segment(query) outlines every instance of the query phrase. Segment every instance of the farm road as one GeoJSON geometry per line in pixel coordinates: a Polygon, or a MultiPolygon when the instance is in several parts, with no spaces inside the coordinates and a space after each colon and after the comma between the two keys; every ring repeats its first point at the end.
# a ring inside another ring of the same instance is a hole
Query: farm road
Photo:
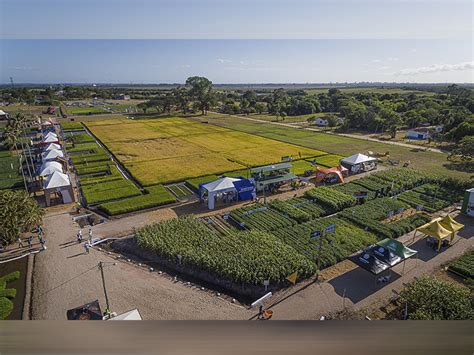
{"type": "MultiPolygon", "coordinates": [[[[401,142],[391,141],[382,141],[375,138],[345,133],[338,133],[323,131],[319,129],[312,128],[306,127],[295,127],[294,122],[293,124],[289,123],[277,122],[263,120],[249,117],[245,116],[233,115],[227,115],[234,117],[251,121],[262,123],[272,124],[281,126],[288,127],[295,129],[301,129],[320,133],[324,133],[337,135],[358,139],[380,143],[394,145],[396,145],[413,149],[419,149],[438,153],[445,154],[442,150],[434,148],[427,148],[419,146],[401,142]]],[[[219,114],[214,112],[212,113],[219,114]]]]}

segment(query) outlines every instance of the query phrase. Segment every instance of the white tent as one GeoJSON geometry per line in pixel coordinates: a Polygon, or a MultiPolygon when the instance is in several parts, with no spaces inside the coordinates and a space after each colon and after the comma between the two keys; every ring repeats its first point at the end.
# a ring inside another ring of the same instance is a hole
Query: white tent
{"type": "Polygon", "coordinates": [[[62,158],[65,156],[61,150],[53,149],[48,151],[47,151],[42,154],[43,161],[54,160],[59,157],[62,158]]]}
{"type": "Polygon", "coordinates": [[[47,206],[50,206],[51,200],[51,195],[59,194],[62,199],[62,203],[70,203],[74,201],[74,195],[69,177],[66,174],[56,171],[54,173],[48,176],[44,183],[44,188],[46,203],[47,206]]]}
{"type": "Polygon", "coordinates": [[[48,136],[50,137],[45,137],[42,142],[44,144],[54,143],[58,143],[59,141],[57,137],[53,136],[48,136]]]}
{"type": "Polygon", "coordinates": [[[67,174],[62,173],[56,171],[45,180],[44,184],[44,188],[47,189],[58,188],[68,186],[70,186],[70,180],[67,174]]]}
{"type": "Polygon", "coordinates": [[[346,158],[343,159],[342,158],[341,163],[345,163],[349,165],[355,165],[363,163],[368,162],[376,161],[377,159],[373,157],[370,157],[366,155],[359,153],[358,153],[346,158]]]}
{"type": "Polygon", "coordinates": [[[241,180],[236,178],[225,177],[202,185],[202,189],[208,191],[208,208],[212,210],[215,204],[215,198],[217,194],[227,192],[233,191],[237,191],[233,183],[233,182],[241,180]]]}
{"type": "Polygon", "coordinates": [[[43,150],[48,151],[53,150],[53,149],[57,150],[61,150],[61,146],[59,144],[53,143],[51,143],[43,150]]]}
{"type": "Polygon", "coordinates": [[[108,320],[142,320],[142,318],[138,310],[139,309],[134,309],[132,310],[116,316],[116,317],[111,318],[108,320]]]}
{"type": "Polygon", "coordinates": [[[47,161],[43,163],[40,169],[40,176],[44,176],[43,177],[51,175],[56,171],[63,173],[62,165],[58,162],[52,161],[47,161]]]}
{"type": "Polygon", "coordinates": [[[48,132],[45,136],[45,138],[52,137],[56,138],[58,137],[56,133],[52,132],[48,132]]]}

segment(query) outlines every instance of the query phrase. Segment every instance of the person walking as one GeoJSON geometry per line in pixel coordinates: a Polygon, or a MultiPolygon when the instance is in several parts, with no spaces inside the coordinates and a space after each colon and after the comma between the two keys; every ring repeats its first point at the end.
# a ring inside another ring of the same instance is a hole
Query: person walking
{"type": "Polygon", "coordinates": [[[17,247],[22,248],[24,247],[23,242],[21,238],[22,237],[18,237],[17,240],[19,246],[17,247]]]}
{"type": "Polygon", "coordinates": [[[90,227],[89,230],[89,242],[92,246],[92,237],[93,239],[92,227],[90,227]]]}
{"type": "Polygon", "coordinates": [[[85,242],[84,245],[85,253],[88,254],[89,254],[90,247],[89,242],[85,242]]]}
{"type": "Polygon", "coordinates": [[[41,225],[38,225],[37,230],[38,230],[38,234],[39,236],[43,236],[43,230],[41,225]]]}
{"type": "Polygon", "coordinates": [[[80,243],[81,243],[83,238],[82,235],[82,230],[78,230],[77,235],[77,242],[80,243]]]}
{"type": "Polygon", "coordinates": [[[33,248],[32,247],[33,236],[29,236],[28,238],[28,242],[29,248],[33,248]]]}
{"type": "Polygon", "coordinates": [[[45,242],[44,238],[40,235],[39,237],[39,241],[41,245],[42,250],[46,250],[45,242]]]}

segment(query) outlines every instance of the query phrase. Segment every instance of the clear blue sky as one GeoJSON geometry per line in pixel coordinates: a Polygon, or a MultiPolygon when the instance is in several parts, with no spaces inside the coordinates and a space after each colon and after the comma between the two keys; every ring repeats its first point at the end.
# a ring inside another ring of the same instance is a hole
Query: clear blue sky
{"type": "Polygon", "coordinates": [[[376,81],[399,82],[473,82],[473,62],[472,29],[473,3],[469,0],[431,1],[385,0],[335,0],[329,1],[307,0],[43,0],[0,0],[0,83],[7,83],[11,75],[16,82],[126,82],[143,83],[182,82],[190,75],[205,75],[215,83],[376,81]]]}

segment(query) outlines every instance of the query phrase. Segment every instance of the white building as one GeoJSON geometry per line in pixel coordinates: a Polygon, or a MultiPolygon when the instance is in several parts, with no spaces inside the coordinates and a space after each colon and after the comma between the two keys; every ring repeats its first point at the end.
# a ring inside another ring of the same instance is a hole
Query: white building
{"type": "Polygon", "coordinates": [[[329,124],[328,120],[320,117],[317,118],[313,121],[315,125],[320,126],[327,127],[329,124]]]}
{"type": "Polygon", "coordinates": [[[430,131],[426,129],[414,129],[408,131],[406,137],[407,139],[424,140],[429,139],[431,136],[430,131]]]}

